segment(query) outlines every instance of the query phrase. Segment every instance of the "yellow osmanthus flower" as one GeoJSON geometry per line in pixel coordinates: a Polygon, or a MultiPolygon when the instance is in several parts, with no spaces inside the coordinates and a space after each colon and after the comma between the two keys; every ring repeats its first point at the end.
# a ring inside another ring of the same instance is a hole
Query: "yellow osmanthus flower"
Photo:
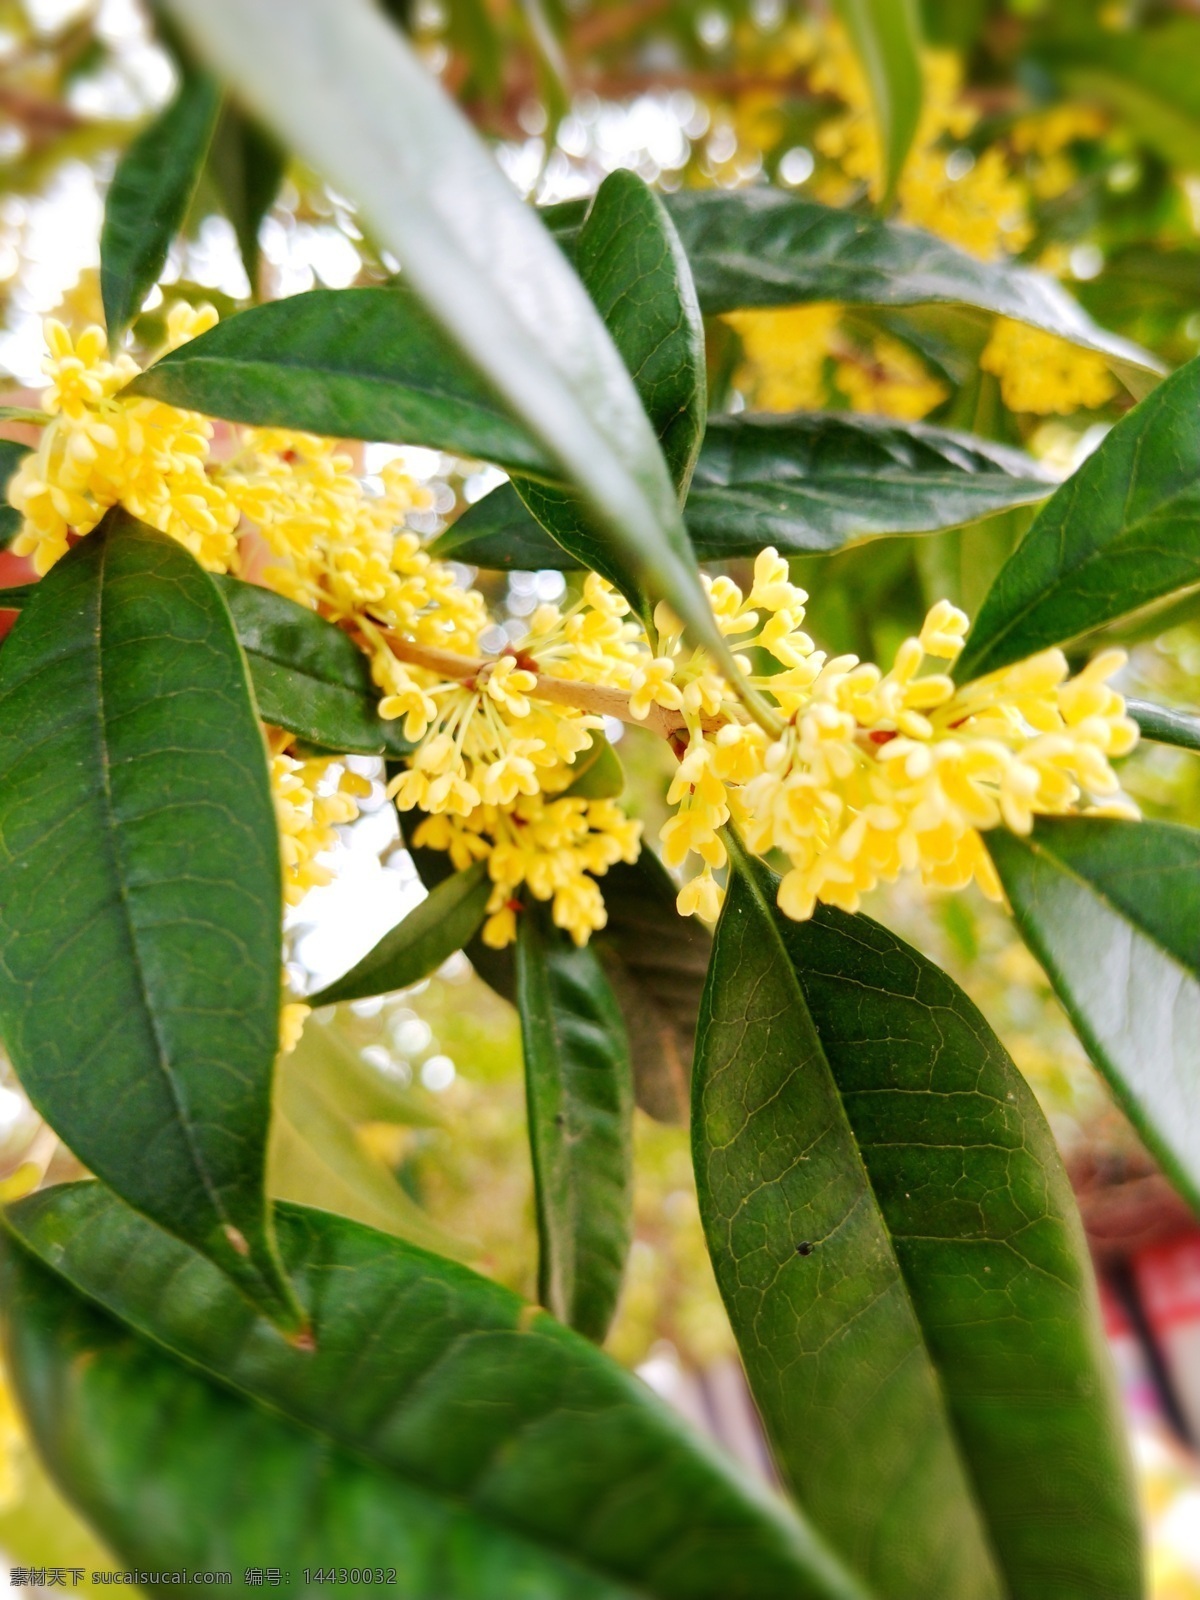
{"type": "MultiPolygon", "coordinates": [[[[993,145],[975,157],[954,162],[947,145],[960,145],[978,122],[978,112],[961,97],[961,63],[952,52],[926,51],[922,57],[926,93],[916,134],[898,186],[897,199],[900,219],[927,229],[984,259],[1021,250],[1031,237],[1024,186],[1012,173],[1003,151],[993,145]]],[[[845,31],[835,22],[815,32],[811,87],[834,94],[846,103],[848,110],[821,125],[814,140],[818,150],[850,177],[866,184],[876,199],[881,193],[882,153],[867,81],[845,31]]]]}
{"type": "MultiPolygon", "coordinates": [[[[297,905],[309,889],[332,882],[333,872],[322,859],[337,843],[336,827],[353,822],[359,814],[356,800],[370,793],[370,783],[332,757],[298,758],[284,750],[271,755],[270,772],[284,868],[284,897],[287,905],[297,905]]],[[[277,736],[277,742],[287,743],[287,735],[277,736]]]]}
{"type": "MultiPolygon", "coordinates": [[[[90,532],[112,506],[120,504],[143,521],[181,541],[209,570],[227,571],[234,555],[238,512],[207,469],[212,426],[205,418],[157,402],[118,393],[140,370],[128,354],[109,360],[104,330],[90,325],[74,340],[63,324],[51,318],[45,325],[49,354],[44,367],[51,381],[41,400],[54,420],[45,428],[37,450],[21,464],[9,487],[9,501],[26,519],[12,546],[15,554],[31,557],[38,572],[43,573],[67,552],[69,535],[90,532]]],[[[215,324],[216,312],[177,305],[168,316],[168,347],[180,345],[215,324]]]]}
{"type": "Polygon", "coordinates": [[[1045,332],[1008,319],[999,318],[980,357],[980,367],[999,376],[1002,399],[1010,409],[1042,415],[1070,413],[1078,409],[1101,407],[1114,396],[1117,387],[1104,358],[1096,352],[1081,349],[1045,332]]]}
{"type": "Polygon", "coordinates": [[[1027,834],[1036,815],[1084,812],[1135,817],[1138,810],[1122,792],[1109,760],[1129,753],[1138,731],[1108,681],[1125,661],[1121,651],[1104,652],[1072,679],[1061,651],[1050,650],[959,688],[944,672],[922,672],[927,657],[950,663],[960,654],[968,618],[945,600],[933,607],[919,636],[903,642],[888,673],[851,655],[828,659],[802,630],[806,595],[788,582],[786,564],[770,549],[756,560],[754,586],[746,599],[728,577],[711,585],[715,613],[739,652],[756,644],[774,656],[783,670],[746,679],[778,705],[787,726],[773,742],[747,723],[728,687],[707,669],[701,650],[684,655],[673,632],[659,639],[657,655],[678,662],[669,684],[659,675],[655,691],[703,682],[706,690],[687,720],[688,740],[668,799],[680,808],[661,830],[665,860],[676,867],[695,853],[704,867],[680,895],[679,910],[712,917],[721,895],[712,873],[726,863],[719,829],[732,820],[758,854],[780,851],[790,862],[778,895],[781,909],[796,919],[809,918],[819,900],[854,911],[869,888],[915,869],[932,885],[960,889],[974,879],[993,898],[1001,893],[980,833],[999,825],[1027,834]]]}
{"type": "Polygon", "coordinates": [[[554,798],[535,793],[519,796],[510,807],[482,804],[463,817],[449,812],[427,817],[415,832],[414,844],[448,851],[456,869],[485,858],[493,885],[482,935],[485,944],[501,949],[516,938],[517,893],[524,885],[537,900],[551,902],[554,924],[570,933],[577,946],[586,944],[592,932],[606,925],[606,910],[596,880],[618,861],[634,862],[640,850],[641,823],[629,819],[612,799],[593,800],[567,795],[554,798]]]}

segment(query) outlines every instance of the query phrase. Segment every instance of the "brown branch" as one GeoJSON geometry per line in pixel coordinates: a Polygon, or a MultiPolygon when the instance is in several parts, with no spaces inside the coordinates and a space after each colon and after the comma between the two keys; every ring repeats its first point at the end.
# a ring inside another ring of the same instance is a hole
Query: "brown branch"
{"type": "MultiPolygon", "coordinates": [[[[688,730],[681,714],[652,703],[646,719],[636,717],[630,708],[630,696],[627,692],[606,686],[569,680],[538,672],[533,697],[543,701],[568,706],[596,715],[611,716],[631,725],[644,727],[675,744],[688,730]]],[[[495,659],[471,657],[387,635],[386,643],[397,659],[467,685],[482,684],[494,666],[495,659]]],[[[702,718],[702,725],[708,729],[720,727],[726,718],[702,718]]]]}

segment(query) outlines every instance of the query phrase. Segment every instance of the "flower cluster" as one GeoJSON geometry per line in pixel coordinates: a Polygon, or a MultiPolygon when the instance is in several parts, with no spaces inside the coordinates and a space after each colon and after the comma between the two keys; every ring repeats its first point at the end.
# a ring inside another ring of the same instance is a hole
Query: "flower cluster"
{"type": "MultiPolygon", "coordinates": [[[[216,460],[212,426],[199,417],[121,393],[134,368],[128,356],[109,361],[98,328],[73,340],[57,322],[50,325],[48,423],[38,452],[14,479],[9,495],[26,516],[18,545],[44,570],[118,502],[187,545],[209,567],[252,574],[343,628],[369,658],[383,718],[399,721],[413,749],[389,788],[400,811],[419,814],[414,843],[447,851],[456,868],[485,860],[492,888],[483,938],[497,948],[513,940],[523,895],[551,904],[554,922],[582,945],[606,921],[599,881],[616,862],[636,859],[641,830],[611,798],[594,798],[580,778],[606,713],[653,723],[670,737],[680,763],[667,799],[676,809],[660,833],[668,866],[701,865],[679,894],[679,910],[712,918],[720,907],[725,825],[740,827],[752,849],[788,859],[779,902],[789,916],[807,918],[820,900],[852,909],[873,885],[910,869],[947,888],[977,880],[989,894],[999,892],[980,833],[999,824],[1027,832],[1034,816],[1088,809],[1131,814],[1109,762],[1131,749],[1137,731],[1108,681],[1123,659],[1110,651],[1073,678],[1056,650],[961,687],[925,662],[951,663],[960,651],[967,619],[945,601],[932,609],[919,636],[903,642],[888,672],[850,656],[827,658],[803,629],[807,597],[774,549],[759,554],[748,593],[727,576],[705,581],[714,614],[741,667],[741,682],[729,682],[661,604],[648,637],[622,597],[593,573],[573,603],[538,606],[524,636],[493,657],[481,652],[489,617],[483,597],[401,525],[421,495],[400,471],[385,471],[379,492],[367,493],[350,453],[332,441],[271,429],[225,429],[216,460]],[[743,704],[747,685],[777,714],[780,732],[768,734],[743,704]]],[[[327,857],[339,826],[354,820],[365,782],[334,757],[304,757],[286,731],[267,729],[288,905],[331,878],[327,857]]],[[[189,310],[169,317],[172,342],[204,330],[211,317],[189,310]]],[[[296,1033],[304,1008],[286,1009],[285,1032],[296,1033]]]]}
{"type": "Polygon", "coordinates": [[[654,700],[682,708],[688,739],[668,798],[680,807],[661,832],[665,860],[678,867],[694,852],[703,868],[680,893],[679,910],[713,916],[722,896],[712,873],[726,863],[720,830],[732,820],[757,854],[780,852],[790,863],[778,895],[781,909],[799,921],[811,916],[818,901],[856,910],[865,891],[914,869],[931,885],[961,889],[974,879],[994,899],[1001,893],[980,833],[999,825],[1027,834],[1036,815],[1081,812],[1136,817],[1109,762],[1131,751],[1138,733],[1110,679],[1125,662],[1121,651],[1106,651],[1073,678],[1061,650],[1050,650],[958,688],[944,671],[923,672],[927,658],[951,664],[961,651],[968,618],[945,600],[932,607],[919,636],[903,641],[888,673],[851,655],[828,658],[802,630],[807,595],[789,582],[786,563],[769,549],[758,556],[748,597],[727,577],[710,585],[715,614],[740,654],[756,644],[780,669],[758,676],[746,665],[746,681],[776,704],[786,725],[774,740],[745,720],[728,686],[706,669],[702,652],[682,650],[674,630],[661,637],[654,700]]]}

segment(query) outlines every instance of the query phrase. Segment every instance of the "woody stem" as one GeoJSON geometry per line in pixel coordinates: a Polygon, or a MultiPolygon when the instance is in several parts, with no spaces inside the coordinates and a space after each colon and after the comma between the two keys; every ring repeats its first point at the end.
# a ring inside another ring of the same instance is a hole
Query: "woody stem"
{"type": "MultiPolygon", "coordinates": [[[[537,699],[574,708],[592,714],[613,717],[630,724],[645,727],[670,741],[686,731],[686,722],[680,713],[652,704],[645,719],[636,717],[630,708],[630,695],[624,690],[561,678],[538,672],[532,694],[537,699]]],[[[388,635],[386,641],[390,650],[401,661],[432,671],[444,678],[469,683],[484,679],[495,663],[494,659],[471,657],[388,635]]],[[[704,719],[706,725],[719,726],[724,719],[704,719]]]]}

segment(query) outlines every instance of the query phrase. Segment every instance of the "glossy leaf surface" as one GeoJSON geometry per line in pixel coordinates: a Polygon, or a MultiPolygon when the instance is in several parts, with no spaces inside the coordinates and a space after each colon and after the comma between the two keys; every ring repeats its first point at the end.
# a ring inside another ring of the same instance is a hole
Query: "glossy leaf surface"
{"type": "Polygon", "coordinates": [[[378,714],[379,692],[373,683],[367,658],[344,632],[309,609],[267,589],[228,576],[216,580],[230,612],[250,669],[257,705],[264,721],[289,730],[311,743],[339,752],[400,757],[414,748],[402,735],[403,722],[383,720],[378,714]]]}
{"type": "Polygon", "coordinates": [[[220,106],[220,88],[211,74],[187,72],[174,99],[129,146],[119,162],[106,198],[101,241],[100,287],[110,343],[114,348],[160,275],[172,242],[183,223],[206,160],[220,106]]]}
{"type": "MultiPolygon", "coordinates": [[[[686,258],[660,199],[632,172],[617,170],[602,183],[583,225],[576,250],[576,268],[625,362],[660,441],[680,500],[686,495],[704,432],[706,409],[705,354],[703,324],[686,258]]],[[[559,490],[518,479],[511,486],[572,563],[598,570],[644,610],[642,585],[628,562],[616,560],[590,526],[583,502],[559,490]]]]}
{"type": "Polygon", "coordinates": [[[423,980],[472,939],[482,925],[491,888],[484,861],[444,879],[343,976],[310,998],[309,1004],[321,1006],[393,992],[423,980]]]}
{"type": "Polygon", "coordinates": [[[632,1082],[628,1046],[620,1013],[596,953],[588,947],[578,948],[537,905],[528,905],[519,915],[516,954],[516,1003],[521,1023],[539,1241],[539,1299],[563,1322],[597,1342],[604,1339],[615,1307],[632,1234],[632,1082]]]}
{"type": "MultiPolygon", "coordinates": [[[[13,474],[29,451],[29,446],[8,440],[0,440],[0,491],[6,491],[13,474]]],[[[7,548],[22,526],[22,516],[15,508],[7,504],[4,494],[0,492],[0,549],[7,548]]]]}
{"type": "Polygon", "coordinates": [[[885,201],[893,195],[917,128],[923,97],[923,81],[919,55],[920,23],[915,0],[834,0],[834,10],[849,34],[870,88],[872,107],[880,139],[882,158],[881,187],[885,201]]]}
{"type": "Polygon", "coordinates": [[[1200,434],[1194,422],[1200,399],[1200,358],[1177,371],[1110,431],[1093,454],[1055,493],[997,577],[979,613],[955,673],[960,681],[1000,668],[1048,646],[1059,644],[1200,580],[1200,434]]]}
{"type": "Polygon", "coordinates": [[[668,198],[668,209],[682,238],[704,313],[822,301],[883,306],[958,304],[1004,315],[1102,353],[1135,396],[1146,392],[1162,369],[1153,355],[1099,327],[1052,278],[1023,267],[982,261],[921,230],[875,219],[761,186],[733,192],[687,190],[668,198]]]}
{"type": "MultiPolygon", "coordinates": [[[[754,414],[710,418],[684,514],[696,553],[701,561],[755,554],[769,543],[786,553],[826,552],[871,535],[935,531],[965,524],[1006,509],[1046,498],[1055,486],[1030,456],[953,430],[863,415],[813,412],[784,416],[754,414]]],[[[531,570],[576,565],[537,525],[507,484],[469,508],[435,544],[439,555],[488,568],[531,570]]]]}
{"type": "Polygon", "coordinates": [[[823,909],[809,924],[790,923],[773,907],[777,879],[759,864],[740,859],[719,925],[701,1019],[694,1084],[693,1133],[701,1208],[719,1281],[781,1469],[811,1516],[849,1560],[892,1599],[1016,1595],[1032,1600],[1141,1595],[1137,1524],[1121,1427],[1080,1226],[1053,1140],[1027,1086],[977,1011],[945,974],[869,920],[823,909]]]}
{"type": "Polygon", "coordinates": [[[264,1194],[263,1173],[277,1042],[281,959],[281,868],[265,749],[233,627],[213,582],[178,543],[116,512],[42,578],[0,654],[0,1020],[10,1057],[33,1104],[88,1167],[139,1208],[207,1253],[279,1318],[293,1318],[294,1304],[275,1255],[264,1194]]]}
{"type": "Polygon", "coordinates": [[[315,1350],[298,1352],[274,1335],[205,1263],[91,1184],[44,1192],[12,1211],[5,1303],[16,1377],[51,1465],[122,1556],[160,1565],[256,1564],[263,1539],[283,1565],[396,1565],[403,1600],[493,1600],[501,1593],[555,1600],[636,1595],[690,1600],[865,1600],[864,1594],[776,1497],[748,1483],[682,1426],[641,1384],[578,1336],[471,1271],[327,1213],[281,1207],[280,1247],[312,1312],[315,1350]],[[67,1284],[105,1311],[73,1303],[67,1284]]]}
{"type": "Polygon", "coordinates": [[[394,252],[414,293],[521,429],[553,476],[583,496],[596,534],[650,596],[665,599],[732,671],[732,664],[703,592],[666,464],[628,372],[595,308],[532,209],[523,204],[472,127],[371,0],[342,0],[334,11],[322,0],[293,0],[282,31],[275,0],[167,0],[167,8],[262,121],[359,209],[378,245],[394,252]]]}
{"type": "Polygon", "coordinates": [[[1142,739],[1200,752],[1200,717],[1176,709],[1138,700],[1126,700],[1126,712],[1138,725],[1142,739]]]}
{"type": "Polygon", "coordinates": [[[175,405],[239,422],[299,429],[323,435],[424,445],[540,473],[554,472],[552,460],[467,362],[407,287],[396,286],[312,291],[244,310],[160,359],[136,379],[129,389],[175,405]]]}
{"type": "Polygon", "coordinates": [[[1150,1147],[1195,1205],[1200,1206],[1200,837],[1200,832],[1168,823],[1076,818],[1039,820],[1028,840],[998,829],[986,840],[1021,932],[1044,967],[1096,1066],[1101,1070],[1150,1147]]]}

